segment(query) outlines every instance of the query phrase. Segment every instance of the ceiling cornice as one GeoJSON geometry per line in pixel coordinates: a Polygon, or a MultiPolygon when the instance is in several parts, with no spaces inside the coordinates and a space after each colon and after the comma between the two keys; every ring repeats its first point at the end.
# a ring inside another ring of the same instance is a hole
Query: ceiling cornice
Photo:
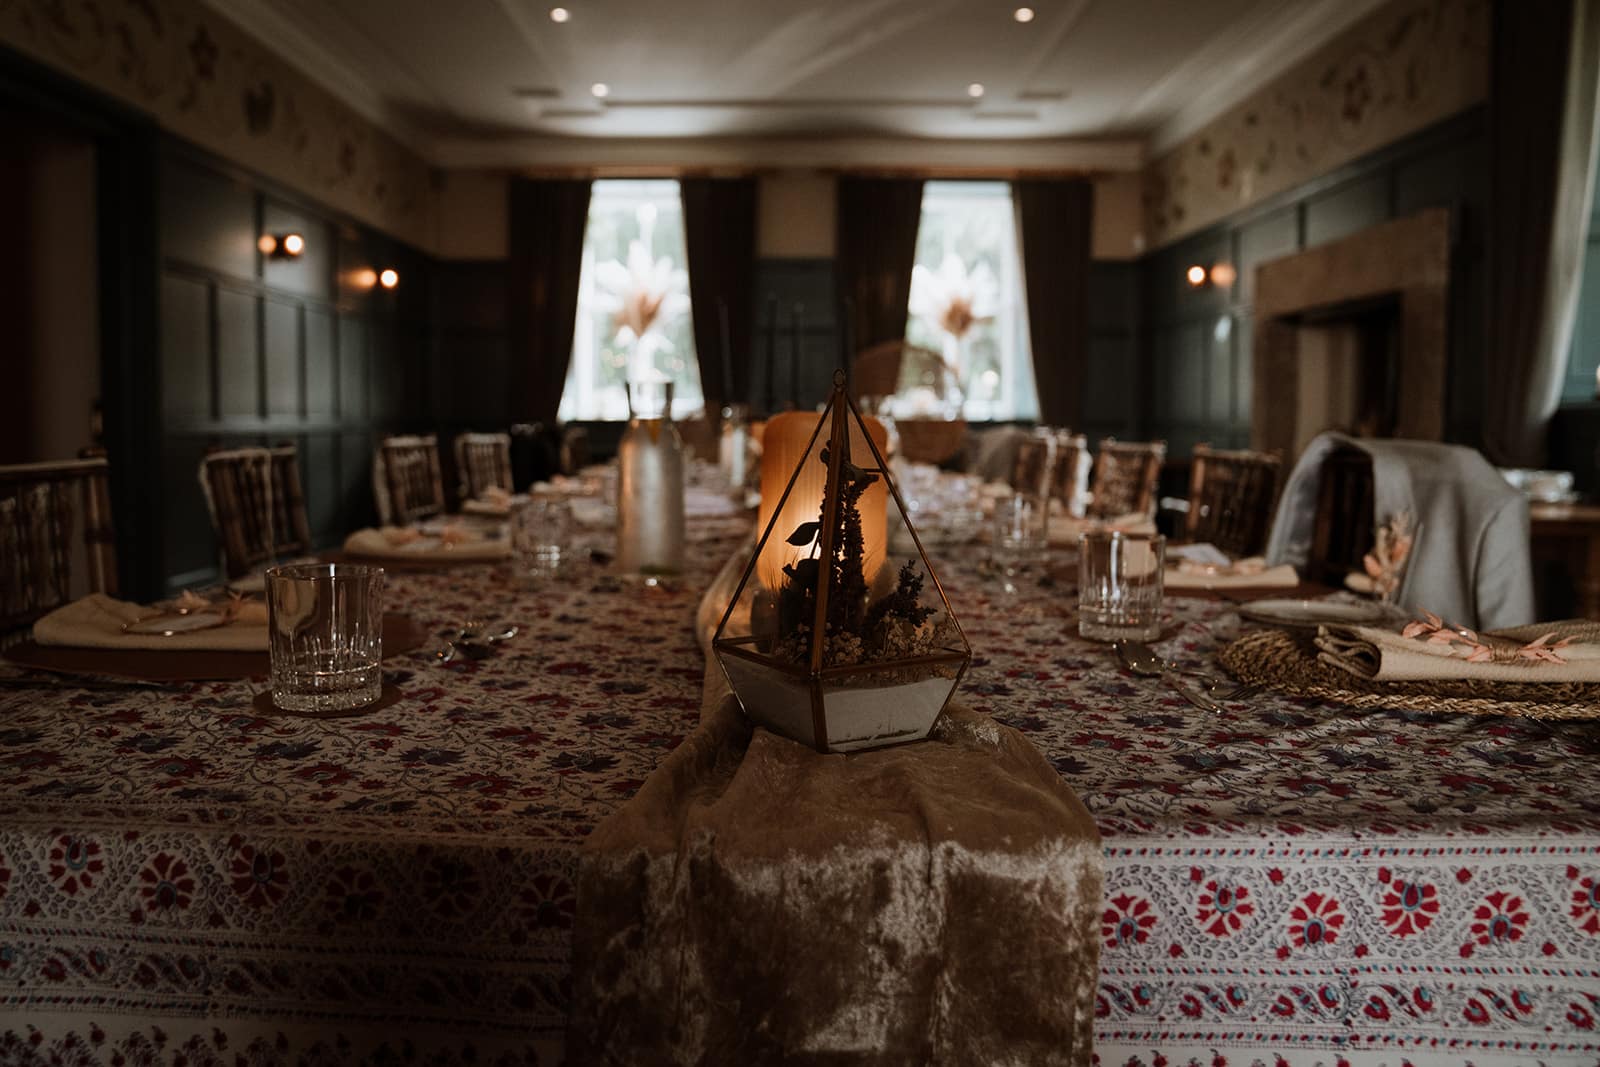
{"type": "Polygon", "coordinates": [[[1127,117],[1136,123],[1142,111],[1163,109],[1163,105],[1185,100],[1180,108],[1150,136],[1146,149],[1152,158],[1164,153],[1305,60],[1340,34],[1391,0],[1301,0],[1285,8],[1273,6],[1265,17],[1252,20],[1220,36],[1177,67],[1130,108],[1127,117]]]}
{"type": "Polygon", "coordinates": [[[307,33],[283,16],[274,5],[254,0],[201,0],[206,4],[334,96],[341,102],[432,164],[427,155],[428,142],[419,131],[387,105],[380,94],[353,69],[348,58],[334,53],[315,37],[307,33]]]}
{"type": "Polygon", "coordinates": [[[737,169],[936,169],[1004,173],[1039,171],[1108,172],[1137,170],[1145,160],[1140,139],[920,139],[904,137],[595,138],[535,137],[496,140],[466,139],[440,140],[431,145],[431,157],[445,168],[490,168],[520,170],[737,169]]]}

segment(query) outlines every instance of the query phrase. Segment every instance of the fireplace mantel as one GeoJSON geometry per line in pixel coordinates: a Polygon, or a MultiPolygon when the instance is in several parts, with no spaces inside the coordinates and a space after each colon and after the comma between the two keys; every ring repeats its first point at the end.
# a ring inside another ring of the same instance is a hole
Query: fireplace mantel
{"type": "Polygon", "coordinates": [[[1348,305],[1356,306],[1386,297],[1398,299],[1401,337],[1394,433],[1399,437],[1438,441],[1443,436],[1446,387],[1451,218],[1447,209],[1430,209],[1408,217],[1376,225],[1351,236],[1262,264],[1257,268],[1254,310],[1257,321],[1252,357],[1252,446],[1262,450],[1279,450],[1291,457],[1297,449],[1299,409],[1284,399],[1300,394],[1300,319],[1348,305]]]}

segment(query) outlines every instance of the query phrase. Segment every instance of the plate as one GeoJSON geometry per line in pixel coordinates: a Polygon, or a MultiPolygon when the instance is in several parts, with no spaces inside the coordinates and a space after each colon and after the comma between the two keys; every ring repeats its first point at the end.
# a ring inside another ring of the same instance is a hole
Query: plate
{"type": "Polygon", "coordinates": [[[1238,611],[1241,616],[1252,621],[1274,626],[1296,629],[1314,628],[1321,625],[1363,625],[1384,622],[1389,616],[1387,609],[1379,603],[1324,600],[1290,599],[1262,599],[1239,605],[1238,611]]]}
{"type": "Polygon", "coordinates": [[[219,627],[228,624],[228,618],[220,612],[199,610],[195,611],[166,611],[145,616],[127,623],[122,627],[123,633],[165,636],[171,636],[219,627]]]}

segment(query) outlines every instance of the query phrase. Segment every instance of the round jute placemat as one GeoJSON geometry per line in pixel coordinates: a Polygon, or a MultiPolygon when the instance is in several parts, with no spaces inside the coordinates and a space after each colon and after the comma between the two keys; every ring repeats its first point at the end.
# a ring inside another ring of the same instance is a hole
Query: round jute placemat
{"type": "Polygon", "coordinates": [[[1359,709],[1490,715],[1557,720],[1600,719],[1600,683],[1553,683],[1525,684],[1472,681],[1380,682],[1364,679],[1319,662],[1309,636],[1301,637],[1277,630],[1252,630],[1220,650],[1217,657],[1224,668],[1241,681],[1261,685],[1291,696],[1314,698],[1359,709]]]}

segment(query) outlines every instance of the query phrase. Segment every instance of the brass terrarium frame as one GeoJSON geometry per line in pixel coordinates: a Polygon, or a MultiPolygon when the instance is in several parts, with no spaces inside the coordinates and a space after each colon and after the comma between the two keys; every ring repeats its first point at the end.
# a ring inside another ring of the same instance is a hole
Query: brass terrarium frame
{"type": "Polygon", "coordinates": [[[896,736],[851,745],[854,749],[920,740],[943,713],[970,665],[971,647],[926,552],[884,458],[847,391],[845,371],[835,371],[832,391],[796,469],[792,472],[717,627],[712,646],[722,670],[748,716],[767,725],[773,725],[740,689],[723,656],[732,656],[781,673],[808,686],[814,744],[819,752],[835,751],[830,736],[825,685],[889,672],[928,671],[928,677],[939,677],[938,668],[954,668],[954,675],[938,709],[914,736],[896,736]],[[960,648],[870,662],[825,666],[828,607],[833,568],[829,567],[826,581],[819,574],[813,623],[809,637],[809,662],[801,663],[759,650],[760,635],[725,637],[730,619],[759,563],[806,463],[811,462],[824,426],[828,426],[827,470],[818,546],[821,560],[833,560],[837,542],[845,464],[849,462],[851,419],[870,450],[874,466],[855,466],[881,477],[911,537],[922,566],[932,585],[960,648]]]}

